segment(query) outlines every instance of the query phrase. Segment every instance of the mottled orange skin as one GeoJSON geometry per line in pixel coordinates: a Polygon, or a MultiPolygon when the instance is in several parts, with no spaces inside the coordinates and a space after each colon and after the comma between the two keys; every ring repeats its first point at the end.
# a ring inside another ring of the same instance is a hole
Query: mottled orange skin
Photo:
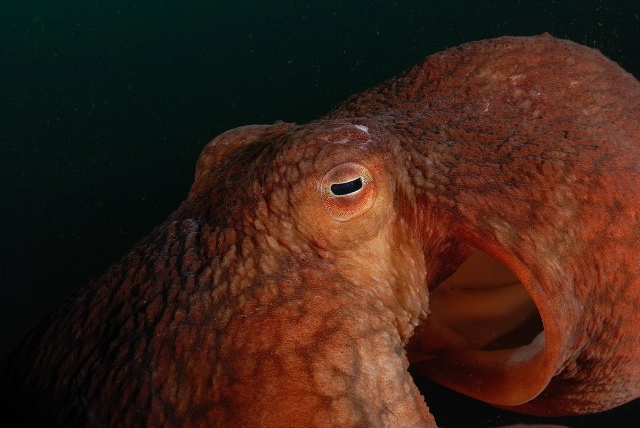
{"type": "MultiPolygon", "coordinates": [[[[497,367],[495,380],[471,383],[475,386],[517,392],[520,384],[544,384],[542,394],[515,409],[531,413],[564,414],[600,411],[640,396],[640,310],[640,83],[595,51],[545,35],[531,38],[504,38],[468,44],[430,57],[407,72],[349,100],[323,118],[307,125],[283,124],[237,128],[218,137],[203,150],[188,199],[163,223],[106,273],[44,320],[1,368],[1,401],[8,411],[29,408],[18,416],[51,425],[122,426],[328,427],[432,427],[436,424],[407,371],[409,363],[404,350],[416,327],[428,319],[429,291],[458,267],[476,246],[508,265],[526,285],[537,304],[547,333],[547,346],[539,370],[553,377],[539,381],[535,372],[506,379],[497,367]],[[320,189],[325,173],[346,162],[364,166],[371,176],[373,204],[335,208],[320,189]]],[[[417,370],[436,379],[444,373],[474,377],[445,358],[416,363],[417,370]]],[[[430,339],[418,331],[416,348],[430,339]]]]}

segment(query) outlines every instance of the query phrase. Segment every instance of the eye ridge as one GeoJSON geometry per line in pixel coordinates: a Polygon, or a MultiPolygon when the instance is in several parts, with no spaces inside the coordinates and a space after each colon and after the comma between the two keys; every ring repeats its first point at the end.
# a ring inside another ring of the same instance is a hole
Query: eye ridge
{"type": "Polygon", "coordinates": [[[363,186],[363,181],[361,176],[355,179],[347,182],[339,183],[335,183],[330,186],[331,192],[336,196],[342,196],[354,193],[361,189],[363,186]]]}

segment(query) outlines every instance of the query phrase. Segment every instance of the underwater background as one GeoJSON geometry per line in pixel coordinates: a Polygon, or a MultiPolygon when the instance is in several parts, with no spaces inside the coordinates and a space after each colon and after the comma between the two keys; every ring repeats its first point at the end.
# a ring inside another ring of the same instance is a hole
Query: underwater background
{"type": "MultiPolygon", "coordinates": [[[[505,35],[533,35],[545,32],[596,48],[640,79],[640,0],[513,0],[301,1],[196,0],[189,2],[137,0],[1,1],[0,8],[0,358],[4,357],[43,315],[127,253],[131,246],[164,220],[186,197],[201,148],[216,135],[235,126],[280,120],[302,123],[319,117],[352,94],[382,82],[433,53],[466,42],[505,35]]],[[[428,383],[418,380],[441,427],[488,426],[545,420],[501,411],[428,383]]],[[[557,420],[574,427],[632,427],[640,421],[640,400],[599,415],[557,420]]]]}

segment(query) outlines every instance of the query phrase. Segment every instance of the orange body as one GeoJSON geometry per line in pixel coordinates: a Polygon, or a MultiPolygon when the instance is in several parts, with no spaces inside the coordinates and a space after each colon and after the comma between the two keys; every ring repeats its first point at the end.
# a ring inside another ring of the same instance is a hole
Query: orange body
{"type": "Polygon", "coordinates": [[[402,74],[343,103],[323,118],[305,125],[281,124],[240,127],[218,136],[202,152],[188,199],[124,258],[44,320],[0,368],[3,413],[28,423],[64,426],[377,427],[435,427],[435,422],[408,372],[408,367],[456,390],[499,406],[533,414],[564,415],[602,411],[640,396],[640,106],[640,82],[594,50],[544,35],[530,38],[503,38],[467,44],[432,56],[402,74]]]}

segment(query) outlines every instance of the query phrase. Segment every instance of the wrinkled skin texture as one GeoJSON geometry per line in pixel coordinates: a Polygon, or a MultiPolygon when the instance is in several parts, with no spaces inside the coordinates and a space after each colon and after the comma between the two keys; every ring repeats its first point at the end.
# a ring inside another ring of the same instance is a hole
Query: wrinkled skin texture
{"type": "Polygon", "coordinates": [[[563,415],[602,411],[640,396],[640,346],[638,339],[640,292],[640,83],[596,51],[545,35],[531,38],[504,38],[468,44],[430,57],[403,74],[348,100],[320,120],[304,125],[280,123],[239,128],[218,136],[202,152],[189,196],[173,214],[106,273],[61,306],[37,327],[2,367],[2,402],[9,410],[30,403],[20,417],[60,425],[117,426],[342,427],[432,427],[436,424],[407,370],[410,362],[416,371],[460,391],[500,406],[534,414],[563,415]],[[441,331],[438,286],[478,250],[510,270],[533,311],[530,317],[546,337],[527,358],[515,358],[512,350],[470,345],[441,331]]]}

